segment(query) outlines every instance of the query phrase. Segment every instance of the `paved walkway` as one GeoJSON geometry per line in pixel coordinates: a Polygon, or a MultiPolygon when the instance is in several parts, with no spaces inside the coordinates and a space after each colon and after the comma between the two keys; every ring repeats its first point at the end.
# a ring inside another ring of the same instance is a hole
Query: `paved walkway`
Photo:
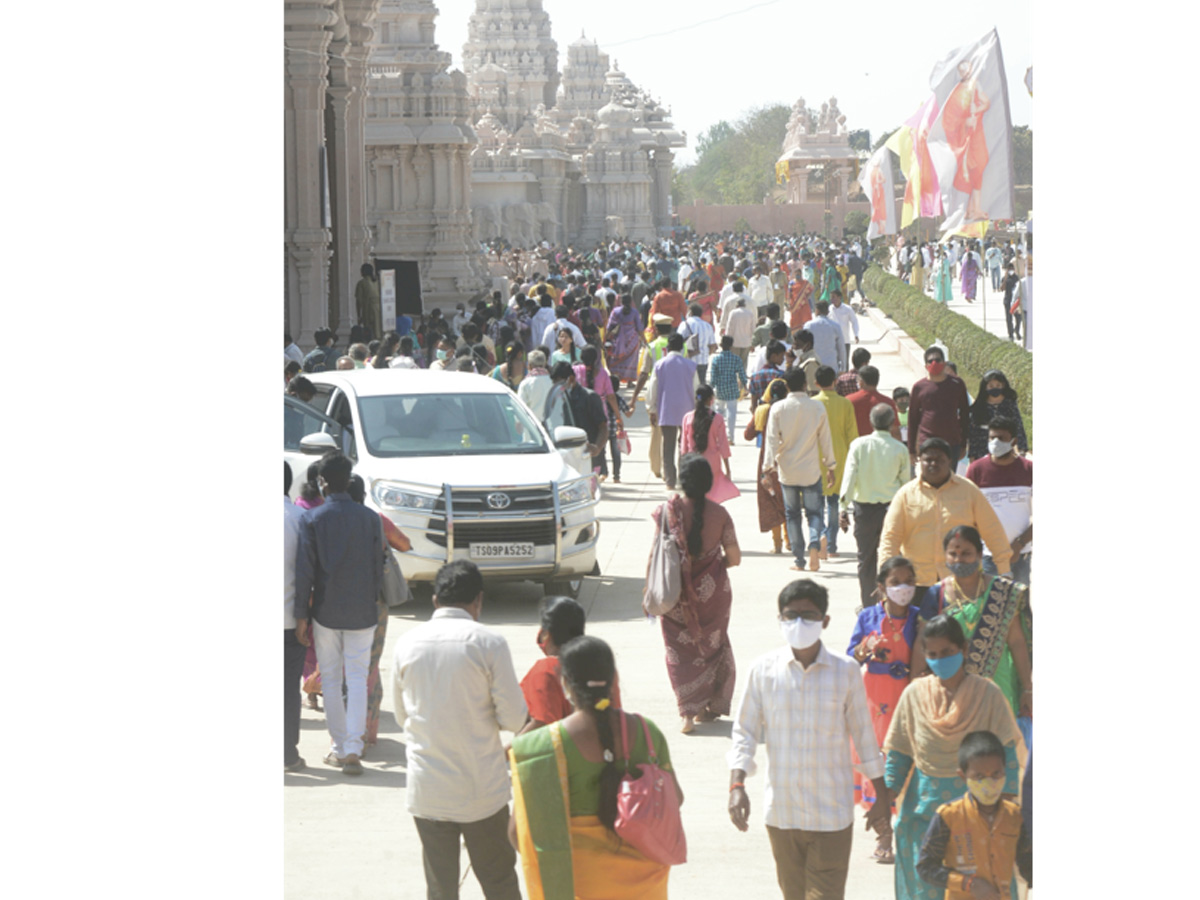
{"type": "MultiPolygon", "coordinates": [[[[963,297],[961,289],[961,270],[958,278],[952,279],[952,291],[953,299],[947,304],[949,309],[964,316],[980,327],[1004,340],[1008,340],[1008,335],[1004,311],[1004,297],[1003,290],[997,291],[992,288],[990,275],[981,278],[978,284],[976,298],[973,302],[966,301],[963,297]]],[[[925,294],[932,299],[937,294],[934,285],[925,294]]]]}
{"type": "MultiPolygon", "coordinates": [[[[680,735],[674,697],[667,678],[660,630],[640,613],[641,593],[653,524],[649,513],[667,495],[662,484],[651,476],[646,453],[649,439],[645,408],[640,404],[628,428],[633,445],[633,457],[622,462],[622,485],[605,484],[601,506],[600,577],[587,579],[580,600],[588,613],[588,631],[608,641],[616,652],[625,706],[649,717],[664,729],[686,798],[683,811],[691,861],[672,872],[670,891],[674,897],[724,898],[736,891],[743,897],[770,898],[780,896],[763,819],[763,774],[748,779],[752,827],[744,835],[735,829],[726,813],[731,720],[699,725],[693,735],[680,735]]],[[[378,746],[367,755],[363,777],[352,779],[320,763],[329,745],[322,714],[305,709],[300,751],[310,765],[305,772],[284,777],[286,896],[295,900],[366,897],[424,898],[425,888],[419,839],[405,805],[406,772],[400,731],[391,713],[390,682],[391,653],[398,636],[429,617],[431,606],[398,609],[390,621],[382,672],[386,693],[378,746]]],[[[783,644],[776,619],[778,591],[793,578],[788,555],[772,555],[770,535],[758,532],[754,492],[757,449],[739,439],[733,448],[732,472],[744,495],[728,503],[743,552],[743,565],[731,570],[734,602],[730,634],[738,669],[735,704],[753,659],[783,644]]],[[[535,644],[541,589],[531,584],[503,585],[486,592],[482,622],[507,637],[519,678],[541,654],[535,644]]],[[[859,604],[852,532],[839,537],[839,558],[823,564],[815,577],[829,589],[831,623],[823,639],[831,650],[845,653],[859,604]]],[[[856,822],[847,900],[882,900],[893,896],[893,868],[869,860],[874,835],[863,832],[861,814],[856,822]]],[[[897,384],[910,387],[920,375],[877,321],[863,316],[861,338],[881,372],[881,390],[888,395],[897,384]]],[[[474,900],[483,896],[473,875],[467,875],[461,896],[474,900]]],[[[739,409],[739,432],[748,417],[748,400],[739,409]]],[[[765,765],[765,750],[759,748],[759,763],[765,765]]]]}

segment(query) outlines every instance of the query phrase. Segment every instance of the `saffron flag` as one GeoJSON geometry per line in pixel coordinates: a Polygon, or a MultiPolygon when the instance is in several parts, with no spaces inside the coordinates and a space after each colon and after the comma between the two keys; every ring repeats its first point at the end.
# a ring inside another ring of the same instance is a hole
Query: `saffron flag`
{"type": "Polygon", "coordinates": [[[998,33],[994,30],[977,42],[955,49],[935,65],[929,81],[940,108],[928,134],[928,149],[938,176],[945,216],[942,231],[956,232],[965,224],[987,220],[1013,218],[1013,185],[1010,117],[1006,82],[998,33]]]}
{"type": "Polygon", "coordinates": [[[937,174],[928,150],[927,137],[938,111],[937,97],[932,94],[884,145],[899,156],[901,169],[907,180],[900,227],[906,227],[919,217],[935,217],[942,213],[942,201],[937,174]]]}
{"type": "Polygon", "coordinates": [[[870,222],[866,237],[869,242],[882,235],[893,235],[899,231],[897,212],[895,206],[895,193],[892,169],[892,152],[887,146],[883,146],[873,154],[862,170],[859,181],[865,194],[870,198],[871,210],[870,222]]]}

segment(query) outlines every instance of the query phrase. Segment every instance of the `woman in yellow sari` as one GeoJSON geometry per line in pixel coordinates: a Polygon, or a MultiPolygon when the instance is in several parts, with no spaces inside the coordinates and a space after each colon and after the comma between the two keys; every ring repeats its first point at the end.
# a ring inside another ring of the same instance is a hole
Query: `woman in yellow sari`
{"type": "MultiPolygon", "coordinates": [[[[520,853],[529,900],[588,900],[619,897],[629,900],[666,900],[669,866],[654,862],[616,836],[613,829],[623,764],[627,757],[633,766],[652,759],[641,726],[628,727],[630,747],[620,746],[620,710],[611,707],[611,691],[615,675],[613,652],[603,640],[587,635],[569,640],[558,652],[565,691],[575,711],[564,719],[515,738],[510,753],[515,807],[509,830],[511,841],[520,853]]],[[[647,720],[658,766],[673,773],[666,741],[657,727],[647,720]]]]}

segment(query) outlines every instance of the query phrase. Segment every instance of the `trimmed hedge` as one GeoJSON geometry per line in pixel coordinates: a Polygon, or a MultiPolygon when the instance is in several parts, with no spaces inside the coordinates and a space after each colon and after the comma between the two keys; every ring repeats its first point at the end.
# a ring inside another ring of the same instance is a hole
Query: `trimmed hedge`
{"type": "Polygon", "coordinates": [[[948,349],[948,360],[954,362],[973,395],[985,371],[995,368],[1003,372],[1018,395],[1018,400],[1031,450],[1033,445],[1032,397],[1033,393],[1033,358],[1031,353],[1018,345],[992,335],[972,322],[877,266],[872,264],[864,277],[864,283],[872,302],[895,321],[909,336],[923,347],[927,347],[939,338],[948,349]]]}

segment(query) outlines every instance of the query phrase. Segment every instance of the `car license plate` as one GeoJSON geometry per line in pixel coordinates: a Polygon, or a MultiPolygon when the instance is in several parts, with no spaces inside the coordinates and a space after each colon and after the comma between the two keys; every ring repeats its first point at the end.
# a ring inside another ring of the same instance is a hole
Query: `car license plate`
{"type": "Polygon", "coordinates": [[[535,545],[531,542],[511,543],[471,543],[468,548],[471,559],[532,559],[535,554],[535,545]]]}

